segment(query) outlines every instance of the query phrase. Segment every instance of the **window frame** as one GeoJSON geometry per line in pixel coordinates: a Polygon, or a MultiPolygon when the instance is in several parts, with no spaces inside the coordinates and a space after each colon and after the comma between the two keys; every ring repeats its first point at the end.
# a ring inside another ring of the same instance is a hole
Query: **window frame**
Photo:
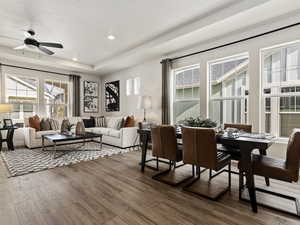
{"type": "Polygon", "coordinates": [[[275,121],[275,122],[270,123],[270,133],[274,135],[280,140],[288,141],[288,137],[281,136],[281,115],[286,114],[299,114],[300,116],[300,111],[286,112],[281,111],[281,107],[280,103],[281,97],[295,97],[295,110],[296,108],[296,97],[300,97],[300,92],[296,92],[296,87],[300,86],[300,82],[295,84],[294,81],[288,81],[287,76],[287,71],[289,70],[287,67],[288,48],[298,47],[298,66],[292,66],[293,68],[298,70],[298,78],[300,75],[300,40],[295,41],[282,43],[278,45],[275,45],[264,48],[259,49],[260,71],[260,100],[261,104],[260,111],[260,119],[259,128],[260,132],[266,132],[266,114],[270,114],[270,120],[275,121]],[[277,90],[277,92],[272,94],[272,86],[272,82],[265,82],[265,76],[264,78],[265,70],[264,61],[267,55],[271,55],[277,51],[280,51],[280,66],[279,70],[280,74],[280,82],[274,82],[277,90]],[[286,88],[289,87],[295,87],[295,92],[282,92],[282,88],[286,88]],[[270,111],[266,111],[265,101],[266,98],[270,98],[270,111]],[[270,89],[271,93],[264,93],[264,89],[270,89]],[[282,67],[282,61],[285,64],[282,67]],[[283,81],[283,76],[285,78],[283,81]]]}
{"type": "MultiPolygon", "coordinates": [[[[170,80],[171,86],[170,95],[170,99],[171,105],[170,103],[171,120],[171,124],[175,124],[176,122],[174,116],[174,104],[179,103],[177,102],[197,101],[199,104],[199,108],[200,106],[200,88],[201,80],[200,67],[200,63],[196,63],[198,64],[194,64],[177,68],[172,70],[170,74],[170,80]],[[199,96],[198,98],[194,98],[194,90],[193,90],[196,85],[194,86],[192,86],[192,98],[187,98],[177,99],[176,96],[176,74],[189,70],[193,70],[194,69],[199,69],[199,82],[197,87],[199,88],[199,96]]],[[[200,115],[201,114],[197,115],[200,116],[200,115]]]]}
{"type": "MultiPolygon", "coordinates": [[[[43,97],[42,97],[44,102],[45,112],[44,111],[46,117],[50,116],[48,114],[47,110],[47,106],[61,106],[66,108],[67,110],[66,115],[69,116],[70,114],[70,109],[71,111],[70,104],[71,106],[70,99],[71,101],[70,95],[71,91],[70,89],[71,85],[70,84],[71,82],[67,80],[55,79],[49,79],[45,78],[43,82],[43,97]],[[45,85],[47,82],[51,82],[53,86],[53,83],[58,83],[61,85],[62,83],[67,85],[67,101],[65,100],[66,96],[64,96],[64,103],[47,103],[45,97],[45,85]]],[[[53,116],[51,115],[50,115],[51,118],[53,116]]],[[[64,116],[62,118],[66,116],[64,114],[64,116]]],[[[57,118],[57,117],[58,116],[54,117],[57,118]]]]}
{"type": "MultiPolygon", "coordinates": [[[[222,97],[224,96],[216,97],[212,97],[211,72],[211,66],[215,64],[219,64],[228,62],[245,58],[249,59],[248,60],[248,67],[250,64],[250,55],[248,51],[228,56],[212,60],[207,61],[207,91],[208,95],[207,99],[208,111],[208,117],[211,118],[212,108],[212,104],[213,102],[230,100],[234,101],[234,118],[237,118],[237,103],[235,100],[245,100],[245,104],[241,101],[241,109],[243,109],[243,111],[241,111],[241,121],[246,123],[249,119],[249,93],[247,96],[245,93],[240,96],[230,96],[222,97]]],[[[249,69],[248,70],[246,74],[246,90],[250,91],[249,90],[250,82],[249,69]]],[[[225,123],[223,119],[221,124],[221,120],[219,125],[221,126],[225,123]]],[[[227,117],[223,115],[222,114],[222,119],[227,117]]],[[[223,86],[222,89],[223,91],[223,86]]]]}
{"type": "Polygon", "coordinates": [[[21,109],[23,109],[22,111],[20,110],[19,112],[20,114],[18,119],[13,119],[16,121],[20,121],[24,119],[24,108],[24,104],[32,104],[34,109],[37,109],[32,113],[34,114],[39,112],[40,103],[39,96],[39,87],[40,81],[37,77],[33,76],[29,76],[21,75],[13,73],[5,73],[4,75],[4,79],[5,93],[4,91],[5,97],[5,102],[13,104],[19,104],[21,109]],[[9,101],[9,97],[10,95],[8,93],[9,89],[7,85],[7,80],[8,80],[10,76],[16,77],[20,79],[31,79],[36,81],[36,101],[34,102],[14,101],[9,101]],[[23,117],[22,115],[23,113],[23,117]]]}

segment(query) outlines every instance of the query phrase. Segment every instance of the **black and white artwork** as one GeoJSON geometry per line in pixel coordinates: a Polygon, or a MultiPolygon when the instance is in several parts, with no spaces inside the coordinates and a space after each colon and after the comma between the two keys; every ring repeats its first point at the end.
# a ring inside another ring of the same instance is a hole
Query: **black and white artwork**
{"type": "Polygon", "coordinates": [[[98,83],[94,81],[84,81],[84,112],[87,113],[97,113],[98,111],[98,83]]]}
{"type": "Polygon", "coordinates": [[[105,83],[105,104],[106,112],[109,112],[120,111],[120,80],[116,81],[105,83]]]}

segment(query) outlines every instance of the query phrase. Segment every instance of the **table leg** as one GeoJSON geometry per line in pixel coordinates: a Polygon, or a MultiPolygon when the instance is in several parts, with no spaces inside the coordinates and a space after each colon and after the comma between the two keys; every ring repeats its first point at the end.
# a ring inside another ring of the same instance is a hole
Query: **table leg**
{"type": "Polygon", "coordinates": [[[100,150],[102,150],[102,136],[100,136],[100,150]]]}
{"type": "Polygon", "coordinates": [[[45,143],[44,136],[42,136],[42,151],[46,150],[45,149],[45,143]]]}
{"type": "Polygon", "coordinates": [[[257,212],[257,205],[255,187],[254,174],[253,174],[251,162],[251,154],[253,149],[246,143],[242,143],[240,144],[241,154],[241,159],[240,161],[241,169],[244,173],[245,171],[246,179],[246,186],[248,189],[250,200],[253,212],[257,212]]]}
{"type": "Polygon", "coordinates": [[[145,165],[146,163],[146,159],[148,144],[149,138],[148,134],[141,134],[140,136],[142,144],[142,148],[141,161],[141,171],[144,172],[145,165]]]}
{"type": "Polygon", "coordinates": [[[0,130],[0,151],[2,151],[2,134],[0,130]]]}
{"type": "Polygon", "coordinates": [[[13,137],[14,133],[14,129],[8,129],[7,132],[7,146],[9,150],[14,150],[13,137]]]}
{"type": "Polygon", "coordinates": [[[57,150],[56,141],[54,141],[54,160],[56,158],[56,154],[57,150]]]}

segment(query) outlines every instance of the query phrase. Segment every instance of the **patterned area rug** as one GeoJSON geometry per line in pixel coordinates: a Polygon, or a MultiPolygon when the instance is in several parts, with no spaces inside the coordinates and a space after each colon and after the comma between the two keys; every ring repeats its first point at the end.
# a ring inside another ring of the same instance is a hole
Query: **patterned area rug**
{"type": "Polygon", "coordinates": [[[111,156],[117,154],[121,154],[133,151],[133,149],[122,149],[114,147],[103,145],[102,150],[100,150],[99,144],[90,142],[92,143],[88,143],[84,146],[78,144],[76,145],[58,146],[57,149],[60,150],[64,150],[64,152],[59,151],[55,152],[51,150],[54,149],[50,147],[46,150],[36,149],[31,150],[26,148],[20,148],[13,151],[2,151],[1,154],[2,158],[6,165],[9,172],[9,177],[12,177],[40,171],[57,167],[65,166],[78,163],[82,161],[88,161],[97,159],[103,157],[111,156]]]}

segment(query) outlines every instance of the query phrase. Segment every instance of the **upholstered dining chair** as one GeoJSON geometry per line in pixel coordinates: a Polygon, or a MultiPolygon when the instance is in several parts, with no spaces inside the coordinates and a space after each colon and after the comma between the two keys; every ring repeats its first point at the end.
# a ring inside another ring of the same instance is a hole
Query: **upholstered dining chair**
{"type": "MultiPolygon", "coordinates": [[[[221,148],[219,148],[219,151],[227,153],[231,155],[231,159],[234,160],[239,161],[241,157],[241,155],[240,150],[238,145],[229,145],[231,146],[226,145],[221,148]]],[[[228,128],[234,128],[247,133],[252,133],[252,125],[246,124],[233,124],[225,123],[224,126],[224,130],[226,130],[228,128]]],[[[239,182],[244,182],[244,181],[241,174],[238,172],[232,171],[230,172],[241,176],[239,180],[241,181],[239,182]]],[[[269,178],[267,177],[266,176],[265,181],[266,185],[269,186],[270,184],[269,178]]],[[[260,154],[262,155],[266,155],[266,150],[259,150],[260,154]]],[[[239,185],[241,186],[244,184],[242,183],[239,185]]],[[[210,173],[211,175],[211,172],[210,173]]]]}
{"type": "Polygon", "coordinates": [[[194,128],[182,127],[182,136],[184,152],[183,157],[183,162],[186,164],[191,164],[196,166],[197,170],[197,177],[191,182],[184,186],[184,190],[213,200],[217,200],[221,195],[230,190],[231,186],[231,159],[229,154],[223,152],[219,152],[217,148],[216,135],[215,130],[210,128],[194,128]],[[222,169],[228,165],[228,187],[216,193],[214,197],[203,194],[198,191],[193,191],[189,189],[194,183],[200,179],[200,175],[201,173],[200,169],[201,167],[213,170],[218,172],[209,178],[213,178],[226,170],[222,169]]]}
{"type": "MultiPolygon", "coordinates": [[[[192,167],[193,176],[183,176],[184,178],[177,182],[173,182],[162,178],[166,175],[172,171],[173,168],[175,174],[175,169],[184,165],[182,164],[176,167],[176,163],[182,161],[182,157],[183,153],[182,145],[177,144],[176,132],[175,127],[167,125],[159,125],[161,126],[151,127],[152,151],[152,155],[160,159],[165,159],[169,160],[169,167],[167,170],[160,172],[152,177],[152,178],[167,184],[174,186],[176,186],[194,177],[194,167],[192,167]]],[[[159,169],[159,164],[160,160],[157,160],[157,166],[159,169]]]]}
{"type": "MultiPolygon", "coordinates": [[[[290,135],[287,147],[286,158],[285,160],[277,159],[262,155],[252,155],[252,169],[254,174],[260,176],[278,180],[291,183],[293,182],[297,182],[299,178],[300,154],[300,129],[298,128],[293,130],[292,134],[290,135]]],[[[295,197],[289,196],[284,194],[278,193],[263,189],[259,188],[255,188],[255,190],[273,195],[287,199],[295,201],[297,216],[300,217],[300,204],[299,200],[295,197]]],[[[260,203],[260,204],[280,211],[284,211],[271,206],[266,205],[260,203]]],[[[244,188],[240,188],[241,191],[244,188]]]]}
{"type": "MultiPolygon", "coordinates": [[[[153,170],[159,170],[159,163],[169,164],[169,162],[164,160],[161,160],[157,157],[153,158],[153,157],[151,158],[146,160],[146,164],[145,166],[153,170]],[[156,166],[148,165],[147,163],[153,162],[154,161],[156,162],[156,166]]],[[[151,125],[152,126],[154,125],[150,123],[140,122],[138,124],[138,129],[150,129],[151,125]]],[[[151,136],[149,136],[149,138],[147,148],[148,150],[152,150],[152,143],[151,136]]],[[[143,139],[140,134],[139,138],[137,135],[137,139],[139,139],[139,146],[141,149],[143,145],[142,140],[143,139]]]]}

